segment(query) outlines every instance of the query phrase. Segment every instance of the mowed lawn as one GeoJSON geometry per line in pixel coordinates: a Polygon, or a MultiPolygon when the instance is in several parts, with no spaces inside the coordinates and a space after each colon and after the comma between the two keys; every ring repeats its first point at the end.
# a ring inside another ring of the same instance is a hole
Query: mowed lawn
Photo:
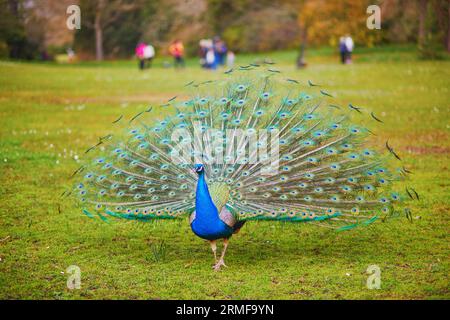
{"type": "Polygon", "coordinates": [[[186,220],[145,223],[113,220],[109,223],[87,218],[69,199],[61,201],[60,195],[71,182],[68,177],[79,166],[85,150],[111,131],[111,122],[123,114],[126,119],[153,104],[160,114],[168,111],[157,105],[176,95],[183,97],[189,93],[183,86],[192,80],[201,81],[223,77],[222,70],[216,73],[200,70],[192,59],[185,70],[163,69],[163,58],[155,62],[155,68],[141,72],[133,61],[67,65],[0,62],[0,299],[7,299],[348,299],[450,299],[449,255],[450,207],[449,172],[450,136],[450,61],[420,61],[410,50],[366,50],[356,57],[354,65],[340,66],[336,55],[319,51],[310,53],[307,69],[297,71],[291,63],[295,58],[294,52],[238,57],[237,64],[243,64],[269,57],[278,63],[272,67],[283,71],[281,77],[297,79],[305,84],[309,78],[336,95],[336,103],[345,106],[350,103],[364,108],[364,115],[354,115],[364,120],[376,134],[370,143],[381,151],[387,138],[412,173],[409,183],[420,194],[420,201],[411,202],[413,222],[401,218],[346,232],[338,232],[305,224],[249,223],[231,240],[226,259],[228,267],[217,274],[210,269],[213,262],[209,244],[193,235],[186,220]],[[81,271],[81,290],[70,290],[66,287],[67,267],[77,265],[81,271]],[[381,271],[381,288],[370,290],[366,285],[369,265],[378,265],[381,271]],[[383,120],[383,124],[368,120],[370,110],[383,120]]]}

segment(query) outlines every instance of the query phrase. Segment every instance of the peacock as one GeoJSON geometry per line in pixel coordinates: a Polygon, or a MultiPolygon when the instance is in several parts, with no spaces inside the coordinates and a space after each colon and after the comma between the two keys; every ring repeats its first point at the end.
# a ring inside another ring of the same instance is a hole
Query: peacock
{"type": "Polygon", "coordinates": [[[213,270],[219,270],[225,266],[224,259],[230,237],[236,233],[249,221],[290,222],[304,222],[339,230],[347,230],[385,220],[390,217],[404,215],[411,217],[410,211],[400,202],[420,197],[413,188],[406,187],[402,193],[393,190],[411,172],[402,165],[398,153],[386,142],[384,150],[374,150],[368,147],[368,138],[373,132],[351,119],[365,116],[376,123],[383,123],[382,119],[364,108],[350,104],[343,106],[335,102],[335,97],[320,85],[309,80],[298,80],[283,77],[283,73],[273,68],[271,61],[258,64],[251,64],[228,70],[216,80],[185,83],[186,90],[191,91],[186,99],[174,97],[159,105],[153,105],[128,119],[122,115],[112,122],[112,134],[99,138],[98,143],[88,149],[85,163],[72,174],[77,180],[70,192],[75,194],[83,213],[91,218],[98,217],[103,220],[114,218],[143,221],[186,218],[194,235],[209,241],[214,257],[213,270]],[[218,258],[216,241],[223,239],[223,250],[218,258]]]}

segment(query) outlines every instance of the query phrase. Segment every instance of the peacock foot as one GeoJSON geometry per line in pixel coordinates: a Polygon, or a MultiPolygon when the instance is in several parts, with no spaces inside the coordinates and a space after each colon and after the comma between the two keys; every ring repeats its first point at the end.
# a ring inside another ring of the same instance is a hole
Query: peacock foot
{"type": "Polygon", "coordinates": [[[228,267],[225,264],[223,259],[220,259],[213,267],[213,268],[215,271],[219,271],[221,267],[221,266],[228,267]]]}

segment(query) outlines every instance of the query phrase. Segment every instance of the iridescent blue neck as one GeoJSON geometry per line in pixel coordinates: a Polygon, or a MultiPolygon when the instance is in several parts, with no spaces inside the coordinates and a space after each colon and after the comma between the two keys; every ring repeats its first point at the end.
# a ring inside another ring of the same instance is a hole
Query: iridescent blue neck
{"type": "Polygon", "coordinates": [[[212,219],[218,217],[218,213],[217,209],[214,204],[210,195],[207,184],[205,178],[204,172],[203,171],[199,173],[199,178],[197,183],[196,196],[196,219],[205,220],[212,219]]]}

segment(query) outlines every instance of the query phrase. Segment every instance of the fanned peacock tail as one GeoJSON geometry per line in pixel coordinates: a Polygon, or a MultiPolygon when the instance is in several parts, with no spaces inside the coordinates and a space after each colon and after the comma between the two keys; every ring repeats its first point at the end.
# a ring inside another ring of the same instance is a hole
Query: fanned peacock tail
{"type": "MultiPolygon", "coordinates": [[[[91,160],[74,173],[75,177],[82,177],[75,187],[83,212],[91,217],[97,215],[104,219],[108,216],[146,221],[158,218],[178,218],[195,211],[195,191],[197,176],[193,170],[194,163],[203,163],[212,198],[219,210],[225,206],[239,220],[272,220],[314,223],[343,230],[372,223],[400,213],[395,205],[408,197],[416,198],[415,190],[407,188],[405,194],[394,192],[391,187],[409,172],[402,168],[400,158],[386,142],[387,151],[380,153],[367,147],[367,138],[372,132],[363,126],[352,124],[349,114],[365,112],[352,104],[345,107],[336,105],[333,96],[321,87],[311,82],[283,78],[276,70],[250,65],[226,74],[227,79],[202,83],[191,82],[187,84],[194,92],[189,99],[183,101],[173,98],[163,105],[151,107],[128,120],[120,116],[113,124],[114,136],[102,137],[97,145],[89,149],[88,155],[95,154],[91,160]],[[122,122],[128,125],[124,136],[116,133],[122,122]]],[[[372,113],[367,115],[377,122],[382,122],[372,113]]]]}

